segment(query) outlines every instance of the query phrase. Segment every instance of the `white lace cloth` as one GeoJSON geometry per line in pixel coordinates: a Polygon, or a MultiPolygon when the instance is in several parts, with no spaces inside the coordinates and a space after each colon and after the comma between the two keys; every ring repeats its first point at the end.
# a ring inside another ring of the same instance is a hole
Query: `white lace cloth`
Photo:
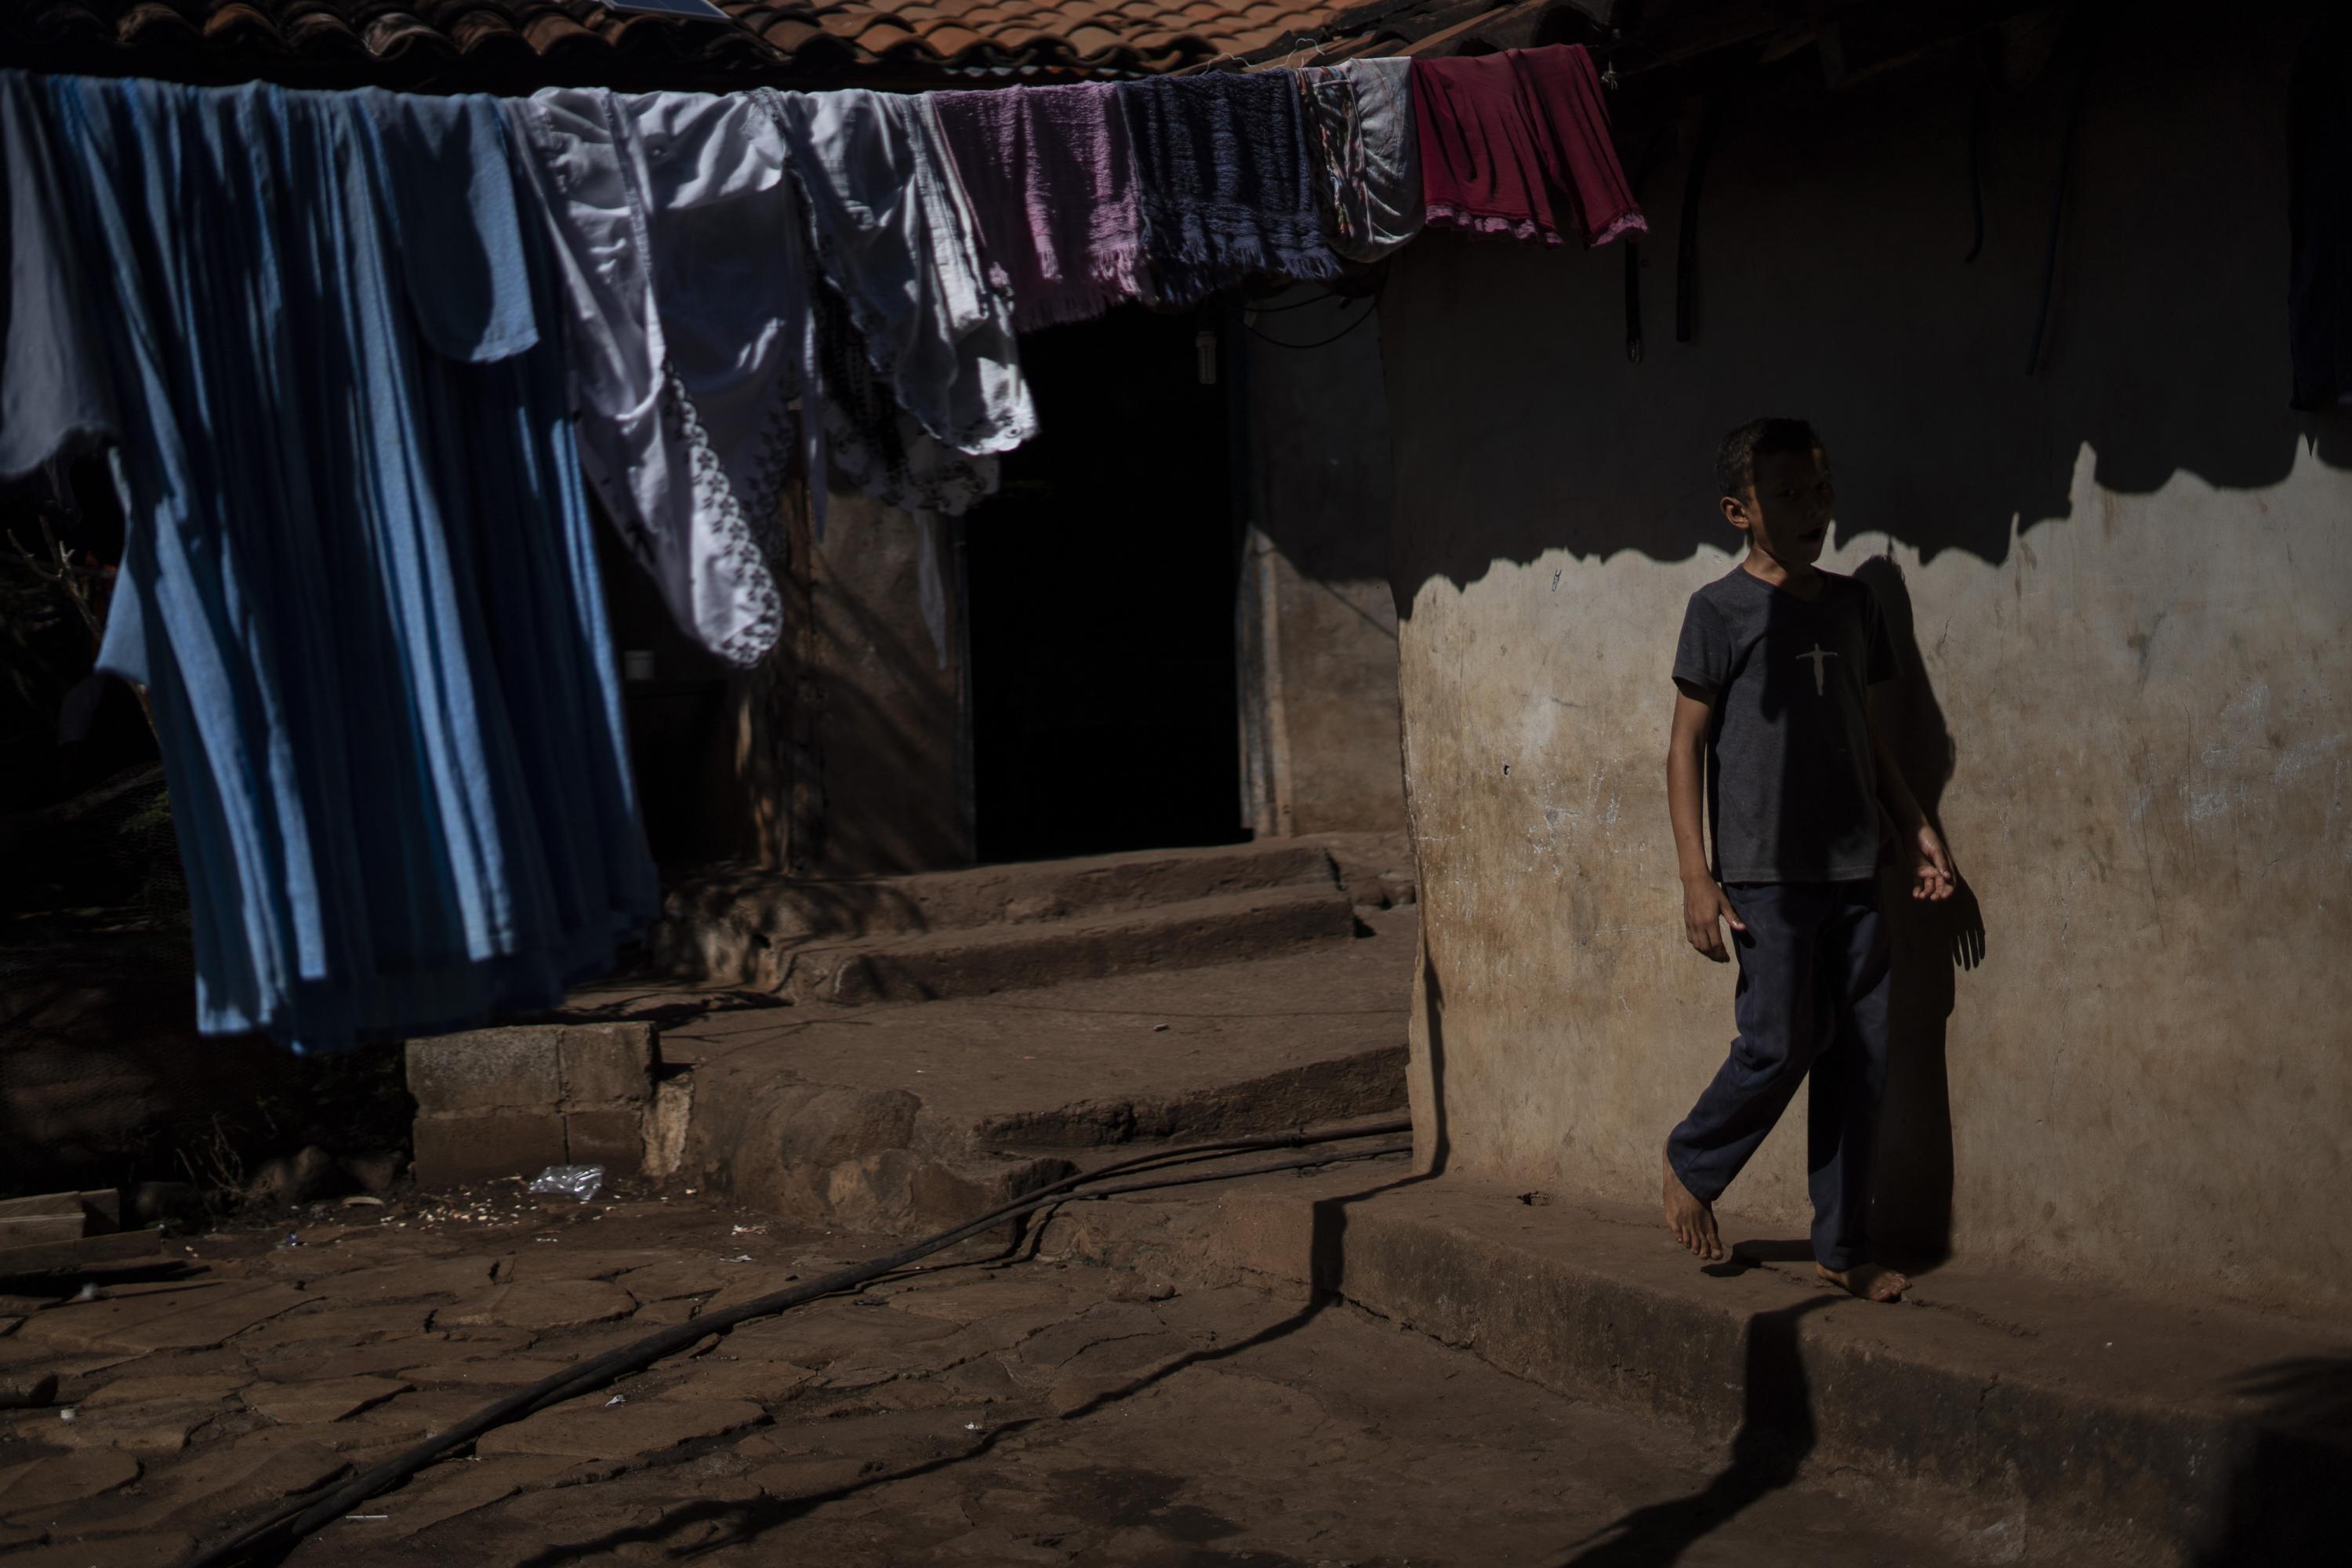
{"type": "Polygon", "coordinates": [[[777,120],[750,95],[616,94],[598,89],[551,89],[505,105],[530,186],[540,195],[568,291],[576,443],[587,478],[683,628],[720,658],[741,668],[758,662],[780,637],[782,610],[769,562],[780,554],[779,501],[800,426],[793,402],[816,384],[806,225],[777,120]]]}

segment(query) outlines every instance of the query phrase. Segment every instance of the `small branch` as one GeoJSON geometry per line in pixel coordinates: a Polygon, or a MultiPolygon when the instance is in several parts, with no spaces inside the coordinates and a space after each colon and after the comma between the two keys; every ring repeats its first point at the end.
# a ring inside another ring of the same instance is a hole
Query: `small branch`
{"type": "MultiPolygon", "coordinates": [[[[95,605],[89,584],[107,584],[110,574],[102,567],[77,565],[70,549],[58,537],[47,515],[39,517],[44,552],[37,555],[18,540],[13,529],[5,531],[5,538],[27,570],[37,578],[57,587],[71,603],[89,636],[93,658],[103,647],[105,623],[95,605]]],[[[139,682],[126,681],[139,704],[151,735],[160,742],[160,736],[147,688],[139,682]]]]}

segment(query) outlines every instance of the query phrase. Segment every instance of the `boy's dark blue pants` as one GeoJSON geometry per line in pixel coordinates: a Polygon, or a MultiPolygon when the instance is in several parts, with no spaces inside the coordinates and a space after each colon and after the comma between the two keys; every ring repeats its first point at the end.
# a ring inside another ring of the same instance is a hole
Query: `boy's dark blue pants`
{"type": "Polygon", "coordinates": [[[1724,889],[1748,931],[1731,932],[1740,973],[1734,1002],[1738,1036],[1725,1064],[1668,1142],[1668,1157],[1676,1174],[1694,1195],[1711,1204],[1720,1196],[1773,1127],[1810,1071],[1808,1162],[1815,1218],[1811,1237],[1816,1260],[1837,1271],[1868,1260],[1867,1188],[1871,1147],[1885,1079],[1890,960],[1875,882],[1728,885],[1724,889]]]}

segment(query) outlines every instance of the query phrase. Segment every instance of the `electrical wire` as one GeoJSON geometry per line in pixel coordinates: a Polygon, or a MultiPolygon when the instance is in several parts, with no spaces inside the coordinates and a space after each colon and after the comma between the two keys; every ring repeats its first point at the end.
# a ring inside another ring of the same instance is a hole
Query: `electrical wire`
{"type": "Polygon", "coordinates": [[[1389,1144],[1234,1170],[1153,1177],[1101,1186],[1107,1177],[1130,1172],[1201,1163],[1261,1150],[1305,1147],[1409,1132],[1411,1120],[1400,1118],[1350,1127],[1264,1134],[1155,1151],[1060,1179],[980,1216],[885,1256],[725,1310],[704,1314],[575,1364],[492,1403],[413,1448],[321,1493],[291,1500],[229,1539],[188,1559],[182,1568],[226,1568],[264,1552],[286,1550],[350,1509],[401,1485],[441,1457],[473,1443],[487,1432],[593,1390],[746,1321],[775,1315],[815,1300],[860,1288],[922,1258],[1040,1209],[1055,1205],[1408,1152],[1410,1144],[1389,1144]]]}
{"type": "Polygon", "coordinates": [[[1281,305],[1263,306],[1252,303],[1244,307],[1254,314],[1265,314],[1280,313],[1341,299],[1340,295],[1335,291],[1328,290],[1312,295],[1306,299],[1281,305]]]}
{"type": "Polygon", "coordinates": [[[1377,314],[1377,300],[1368,301],[1370,307],[1360,314],[1345,327],[1327,337],[1310,342],[1294,343],[1275,338],[1252,326],[1246,328],[1252,335],[1273,346],[1292,350],[1308,350],[1320,348],[1337,342],[1354,331],[1377,314]]]}

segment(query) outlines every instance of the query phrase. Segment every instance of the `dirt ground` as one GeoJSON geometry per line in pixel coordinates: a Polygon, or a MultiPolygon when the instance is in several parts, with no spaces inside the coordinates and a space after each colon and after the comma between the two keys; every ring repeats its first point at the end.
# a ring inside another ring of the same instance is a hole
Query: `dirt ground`
{"type": "MultiPolygon", "coordinates": [[[[1097,1563],[1150,1568],[1290,1568],[1294,1565],[1952,1563],[2003,1560],[2001,1529],[1937,1529],[1776,1468],[1768,1444],[1733,1458],[1640,1420],[1556,1396],[1360,1311],[1230,1287],[1156,1299],[1132,1273],[1005,1256],[1001,1244],[975,1245],[866,1289],[716,1336],[637,1376],[505,1429],[335,1523],[295,1551],[294,1564],[543,1565],[588,1562],[949,1565],[1097,1563]]],[[[0,1295],[0,1391],[60,1376],[44,1407],[0,1412],[0,1556],[13,1568],[111,1568],[173,1563],[284,1497],[384,1459],[510,1389],[650,1331],[890,1249],[882,1238],[790,1231],[695,1194],[534,1199],[509,1183],[456,1200],[316,1208],[289,1226],[184,1239],[171,1276],[117,1277],[90,1300],[0,1295]]]]}

